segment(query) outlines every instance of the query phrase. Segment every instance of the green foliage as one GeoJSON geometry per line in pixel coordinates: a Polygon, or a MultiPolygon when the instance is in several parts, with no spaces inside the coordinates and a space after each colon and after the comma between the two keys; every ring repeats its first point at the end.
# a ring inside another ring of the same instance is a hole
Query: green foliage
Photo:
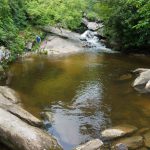
{"type": "Polygon", "coordinates": [[[40,25],[53,25],[57,24],[59,26],[66,28],[74,29],[80,26],[82,16],[87,4],[85,0],[75,0],[77,1],[71,0],[37,0],[39,1],[32,0],[28,0],[27,5],[29,15],[32,22],[37,24],[40,25]]]}
{"type": "Polygon", "coordinates": [[[15,53],[19,53],[23,50],[24,44],[23,40],[19,35],[19,27],[22,27],[20,26],[25,25],[26,18],[25,17],[25,11],[23,14],[23,5],[20,4],[23,4],[21,0],[13,0],[15,1],[7,0],[0,0],[0,35],[0,45],[3,45],[12,51],[12,53],[17,54],[15,53]]]}
{"type": "Polygon", "coordinates": [[[106,34],[110,41],[114,43],[118,43],[119,47],[119,49],[144,49],[142,48],[148,49],[150,45],[150,40],[149,42],[150,34],[150,0],[113,0],[115,1],[107,0],[100,0],[98,6],[99,4],[99,9],[96,9],[99,14],[104,20],[106,28],[105,29],[106,34]]]}

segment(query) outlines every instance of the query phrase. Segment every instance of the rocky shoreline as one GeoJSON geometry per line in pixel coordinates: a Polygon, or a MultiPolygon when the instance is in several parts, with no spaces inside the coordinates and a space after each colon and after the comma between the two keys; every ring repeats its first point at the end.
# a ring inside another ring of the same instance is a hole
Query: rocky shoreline
{"type": "Polygon", "coordinates": [[[24,150],[43,150],[43,149],[47,150],[51,149],[56,150],[60,150],[62,149],[54,138],[41,128],[43,124],[42,121],[35,117],[24,109],[22,108],[20,100],[16,92],[9,88],[5,86],[5,87],[0,86],[0,142],[12,149],[17,150],[15,149],[24,150]]]}
{"type": "Polygon", "coordinates": [[[121,126],[116,126],[105,130],[101,132],[101,135],[103,140],[98,139],[92,140],[82,145],[81,145],[74,149],[75,150],[148,150],[150,147],[150,128],[146,128],[138,129],[136,127],[129,125],[119,125],[121,126]]]}

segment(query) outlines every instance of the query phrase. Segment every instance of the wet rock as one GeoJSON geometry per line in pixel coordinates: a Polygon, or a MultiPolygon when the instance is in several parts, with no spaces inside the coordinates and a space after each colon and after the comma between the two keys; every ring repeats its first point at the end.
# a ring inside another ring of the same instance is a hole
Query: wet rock
{"type": "Polygon", "coordinates": [[[119,80],[121,81],[128,80],[132,78],[132,75],[130,74],[125,74],[121,76],[120,76],[119,80]]]}
{"type": "Polygon", "coordinates": [[[45,118],[43,119],[49,122],[52,123],[53,119],[53,116],[51,112],[42,112],[41,114],[42,118],[45,118]]]}
{"type": "Polygon", "coordinates": [[[144,137],[144,142],[146,147],[149,148],[150,148],[150,132],[149,132],[145,134],[144,137]]]}
{"type": "Polygon", "coordinates": [[[143,128],[142,128],[139,130],[138,131],[136,134],[137,135],[142,135],[149,131],[150,131],[150,128],[145,128],[147,127],[143,128]]]}
{"type": "Polygon", "coordinates": [[[107,140],[111,139],[109,140],[113,139],[125,136],[126,135],[128,135],[133,133],[138,130],[137,129],[137,128],[131,125],[119,125],[121,126],[116,126],[109,129],[107,129],[103,131],[102,132],[101,134],[103,138],[107,139],[107,140]]]}
{"type": "Polygon", "coordinates": [[[75,150],[101,150],[103,147],[103,142],[102,141],[98,139],[93,139],[95,140],[92,140],[82,145],[81,145],[74,149],[75,150]]]}
{"type": "Polygon", "coordinates": [[[119,141],[118,143],[123,143],[121,144],[127,145],[125,146],[129,149],[137,149],[143,146],[144,145],[144,141],[142,136],[134,136],[132,137],[131,137],[120,140],[119,141]]]}
{"type": "Polygon", "coordinates": [[[90,30],[95,31],[103,27],[104,25],[102,23],[92,22],[88,21],[88,19],[84,18],[82,18],[82,23],[90,30]]]}
{"type": "Polygon", "coordinates": [[[117,144],[111,149],[116,150],[128,150],[128,149],[127,145],[120,143],[118,144],[117,144]]]}
{"type": "Polygon", "coordinates": [[[150,70],[148,69],[143,68],[139,68],[133,71],[134,74],[139,74],[143,72],[150,70]]]}
{"type": "Polygon", "coordinates": [[[94,31],[98,30],[98,29],[103,27],[104,25],[101,23],[92,22],[88,22],[88,26],[87,24],[88,29],[94,31]]]}
{"type": "Polygon", "coordinates": [[[137,69],[134,71],[132,72],[137,73],[140,75],[135,79],[135,80],[133,84],[133,87],[138,91],[142,93],[149,92],[150,92],[150,69],[146,69],[141,68],[137,69]]]}
{"type": "Polygon", "coordinates": [[[9,147],[13,149],[30,150],[47,150],[51,149],[55,150],[59,150],[61,149],[54,138],[42,130],[35,127],[31,126],[24,122],[20,119],[12,114],[5,110],[0,108],[0,141],[5,144],[9,147]]]}

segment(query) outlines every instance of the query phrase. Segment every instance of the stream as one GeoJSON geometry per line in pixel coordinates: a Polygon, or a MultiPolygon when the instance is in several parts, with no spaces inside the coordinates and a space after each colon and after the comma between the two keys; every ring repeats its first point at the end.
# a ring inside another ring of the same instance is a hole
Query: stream
{"type": "Polygon", "coordinates": [[[134,77],[130,76],[129,71],[130,71],[140,67],[150,68],[150,60],[148,56],[143,56],[125,55],[117,53],[104,53],[96,51],[87,51],[85,52],[68,56],[58,57],[37,56],[26,59],[26,61],[18,61],[11,66],[10,70],[12,77],[9,86],[19,93],[24,106],[27,110],[39,118],[42,111],[48,111],[51,116],[51,122],[45,121],[47,131],[56,137],[58,141],[65,150],[70,150],[76,146],[90,139],[96,138],[100,138],[100,131],[111,126],[127,123],[139,127],[149,127],[150,121],[149,117],[150,115],[150,109],[149,94],[140,94],[131,87],[134,77]]]}

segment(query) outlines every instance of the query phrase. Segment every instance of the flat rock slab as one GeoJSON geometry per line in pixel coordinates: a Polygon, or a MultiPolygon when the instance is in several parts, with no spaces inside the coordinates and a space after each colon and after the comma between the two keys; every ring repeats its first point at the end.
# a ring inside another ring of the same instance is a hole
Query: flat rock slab
{"type": "Polygon", "coordinates": [[[130,149],[134,150],[139,148],[143,146],[144,145],[144,141],[142,136],[135,136],[127,138],[126,138],[118,141],[116,145],[120,143],[126,145],[127,148],[130,149]]]}
{"type": "Polygon", "coordinates": [[[33,126],[40,127],[44,126],[43,125],[42,121],[35,117],[31,114],[25,110],[21,107],[16,105],[12,106],[14,107],[7,107],[9,108],[5,109],[14,115],[21,119],[25,122],[33,126]]]}
{"type": "Polygon", "coordinates": [[[41,127],[43,123],[42,122],[42,121],[35,117],[31,114],[25,110],[21,107],[20,100],[18,94],[13,90],[5,86],[0,86],[0,108],[2,108],[8,111],[13,114],[19,118],[20,118],[29,124],[34,126],[41,127]]]}
{"type": "Polygon", "coordinates": [[[45,132],[42,130],[38,128],[31,126],[24,122],[20,119],[7,111],[0,108],[0,138],[1,142],[5,144],[11,148],[17,150],[15,149],[26,150],[50,150],[50,149],[55,150],[59,150],[62,148],[60,148],[55,140],[45,132]]]}
{"type": "Polygon", "coordinates": [[[119,125],[121,126],[117,126],[104,130],[104,132],[103,130],[101,134],[103,138],[105,138],[107,140],[111,140],[116,138],[123,137],[123,136],[131,134],[135,132],[136,130],[137,132],[137,128],[131,125],[119,125]]]}
{"type": "Polygon", "coordinates": [[[74,149],[75,150],[101,150],[103,147],[103,142],[102,141],[98,139],[93,139],[95,140],[92,140],[82,145],[81,145],[74,149]]]}
{"type": "Polygon", "coordinates": [[[46,41],[45,39],[41,45],[40,50],[43,51],[47,51],[48,55],[63,55],[75,53],[80,52],[81,52],[85,49],[82,46],[82,44],[77,42],[71,41],[73,40],[64,39],[58,36],[53,36],[49,35],[48,37],[47,35],[46,41]]]}

